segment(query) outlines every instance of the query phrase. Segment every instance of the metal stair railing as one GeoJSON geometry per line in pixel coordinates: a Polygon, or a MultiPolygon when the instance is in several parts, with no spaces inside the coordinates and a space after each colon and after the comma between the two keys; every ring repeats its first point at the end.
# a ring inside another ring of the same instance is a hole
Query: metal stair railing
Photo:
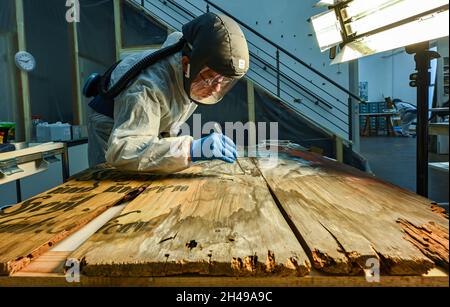
{"type": "Polygon", "coordinates": [[[353,101],[364,103],[360,98],[288,51],[261,34],[246,24],[208,0],[203,0],[206,5],[205,10],[194,4],[189,0],[182,0],[187,5],[191,10],[180,4],[182,1],[166,0],[128,0],[132,3],[138,4],[148,13],[170,28],[179,31],[186,22],[200,15],[213,9],[233,19],[243,28],[275,50],[274,56],[247,37],[250,51],[251,62],[250,73],[247,77],[286,104],[295,112],[299,113],[295,104],[300,104],[332,126],[342,134],[348,135],[348,140],[352,140],[351,110],[353,101]],[[287,63],[280,58],[283,57],[303,66],[314,76],[323,80],[320,85],[296,71],[287,63]],[[324,88],[328,84],[332,86],[348,98],[346,103],[343,100],[324,88]],[[172,11],[163,10],[160,6],[161,4],[172,11]],[[304,81],[308,86],[301,84],[299,80],[304,81]],[[256,75],[261,80],[257,80],[252,74],[256,75]],[[162,14],[168,18],[161,18],[162,14]],[[335,101],[335,104],[328,101],[335,101]],[[159,5],[154,3],[159,1],[159,5]],[[153,9],[148,9],[147,5],[153,9]],[[198,14],[192,12],[196,10],[198,14]],[[314,91],[307,87],[312,87],[314,91]]]}

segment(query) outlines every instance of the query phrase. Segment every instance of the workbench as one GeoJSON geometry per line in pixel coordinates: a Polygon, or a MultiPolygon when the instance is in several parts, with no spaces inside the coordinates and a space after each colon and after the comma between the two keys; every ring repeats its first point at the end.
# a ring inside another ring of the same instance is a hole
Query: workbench
{"type": "Polygon", "coordinates": [[[105,165],[82,172],[60,186],[0,212],[0,286],[292,286],[449,286],[448,273],[448,215],[431,201],[353,168],[313,153],[286,146],[271,149],[271,155],[238,159],[238,163],[228,164],[219,161],[201,162],[182,172],[170,175],[124,173],[105,165]],[[378,280],[371,279],[379,268],[381,275],[378,280]]]}
{"type": "Polygon", "coordinates": [[[392,121],[392,117],[396,117],[399,116],[399,113],[389,112],[385,112],[387,113],[361,113],[360,115],[361,117],[365,117],[365,124],[361,134],[363,135],[361,136],[371,136],[372,134],[371,123],[371,118],[375,118],[375,130],[377,136],[378,134],[379,127],[378,118],[385,118],[386,120],[386,134],[389,136],[394,136],[396,135],[393,127],[392,121]]]}
{"type": "Polygon", "coordinates": [[[24,178],[47,170],[50,163],[58,161],[55,156],[61,155],[62,165],[62,177],[64,181],[68,179],[69,175],[69,168],[67,146],[65,143],[59,142],[50,142],[46,143],[37,143],[33,144],[25,143],[15,143],[16,150],[8,152],[0,153],[0,185],[15,181],[16,183],[17,202],[21,202],[22,200],[20,180],[24,178]]]}

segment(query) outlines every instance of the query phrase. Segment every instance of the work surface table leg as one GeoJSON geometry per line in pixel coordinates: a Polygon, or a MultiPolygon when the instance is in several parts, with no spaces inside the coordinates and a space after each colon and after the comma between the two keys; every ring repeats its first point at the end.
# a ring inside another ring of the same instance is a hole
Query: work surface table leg
{"type": "Polygon", "coordinates": [[[63,182],[66,182],[70,175],[69,164],[68,149],[67,144],[65,144],[63,153],[61,154],[62,160],[62,172],[63,182]]]}
{"type": "Polygon", "coordinates": [[[16,193],[17,203],[23,202],[22,201],[21,184],[20,179],[16,180],[16,193]]]}
{"type": "Polygon", "coordinates": [[[365,116],[366,120],[365,125],[363,131],[363,136],[370,136],[370,116],[365,116]]]}
{"type": "Polygon", "coordinates": [[[391,115],[390,117],[389,115],[386,119],[387,123],[388,133],[389,136],[396,136],[393,126],[392,119],[391,115]]]}

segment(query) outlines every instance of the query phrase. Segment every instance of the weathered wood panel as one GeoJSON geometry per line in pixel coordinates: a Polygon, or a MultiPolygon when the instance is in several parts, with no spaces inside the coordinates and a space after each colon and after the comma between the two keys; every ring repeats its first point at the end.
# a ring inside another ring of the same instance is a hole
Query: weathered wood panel
{"type": "Polygon", "coordinates": [[[0,211],[0,275],[10,274],[21,269],[33,259],[47,250],[53,245],[71,234],[110,207],[132,195],[143,185],[147,185],[148,176],[125,175],[113,170],[103,169],[97,169],[83,172],[65,184],[29,199],[13,207],[0,211]]]}
{"type": "MultiPolygon", "coordinates": [[[[68,282],[63,272],[53,273],[56,267],[62,268],[63,260],[51,265],[40,262],[41,267],[34,271],[23,271],[16,273],[11,277],[0,277],[0,287],[106,287],[220,287],[449,287],[448,275],[434,269],[425,276],[382,276],[378,282],[368,282],[364,276],[342,276],[319,274],[313,271],[308,275],[303,277],[287,276],[264,276],[259,277],[251,276],[238,277],[192,276],[148,277],[122,277],[80,276],[79,282],[68,282]]],[[[55,255],[51,258],[58,259],[61,255],[55,255]]]]}
{"type": "Polygon", "coordinates": [[[307,257],[273,200],[262,177],[256,171],[256,175],[244,174],[244,167],[256,168],[244,159],[233,165],[217,162],[202,163],[183,172],[158,179],[126,207],[120,216],[109,222],[69,257],[81,260],[84,274],[91,276],[163,276],[183,274],[195,274],[241,276],[276,276],[293,275],[302,276],[308,273],[310,265],[307,257]]]}
{"type": "Polygon", "coordinates": [[[431,259],[437,264],[444,268],[448,271],[449,267],[449,235],[448,230],[432,222],[419,226],[419,227],[409,222],[402,219],[400,219],[396,222],[400,223],[406,235],[405,238],[422,251],[425,255],[431,259]]]}
{"type": "MultiPolygon", "coordinates": [[[[434,212],[431,201],[408,191],[374,178],[353,168],[331,161],[310,153],[286,150],[279,158],[275,165],[265,164],[263,160],[255,160],[289,220],[293,223],[305,249],[312,259],[315,267],[326,272],[340,274],[358,274],[365,265],[368,258],[380,259],[382,272],[394,275],[421,275],[434,266],[434,262],[417,248],[407,236],[398,221],[403,220],[417,227],[431,222],[438,226],[441,233],[446,233],[448,239],[448,219],[434,212]],[[286,153],[290,155],[282,158],[286,153]]],[[[445,254],[445,249],[435,252],[440,255],[445,254]]],[[[447,246],[447,264],[448,262],[448,244],[447,246]]]]}

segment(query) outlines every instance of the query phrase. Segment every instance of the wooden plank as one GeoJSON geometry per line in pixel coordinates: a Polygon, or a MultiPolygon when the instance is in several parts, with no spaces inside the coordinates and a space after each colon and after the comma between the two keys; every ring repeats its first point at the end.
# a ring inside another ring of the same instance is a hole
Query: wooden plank
{"type": "Polygon", "coordinates": [[[45,274],[64,274],[65,270],[65,265],[69,255],[74,251],[99,229],[109,221],[119,215],[128,203],[127,201],[124,204],[113,206],[84,226],[79,230],[57,244],[49,250],[35,259],[28,265],[19,272],[14,275],[17,276],[48,276],[45,274]]]}
{"type": "Polygon", "coordinates": [[[116,59],[117,61],[120,60],[121,51],[123,47],[122,32],[122,15],[121,4],[121,0],[114,0],[113,4],[114,6],[114,15],[115,35],[116,59]]]}
{"type": "Polygon", "coordinates": [[[308,258],[275,204],[262,177],[255,170],[255,166],[244,159],[240,159],[240,163],[231,165],[216,161],[199,164],[181,173],[162,177],[157,180],[127,206],[120,216],[108,223],[70,256],[81,261],[84,274],[91,276],[161,276],[185,274],[223,275],[230,276],[262,276],[307,275],[310,266],[308,258]]]}
{"type": "Polygon", "coordinates": [[[52,246],[80,228],[110,207],[133,196],[140,187],[148,184],[149,176],[123,174],[115,170],[103,169],[85,171],[63,185],[29,199],[13,207],[0,211],[0,275],[10,274],[21,269],[52,246]]]}
{"type": "Polygon", "coordinates": [[[441,123],[430,123],[429,126],[429,134],[432,135],[448,135],[449,133],[449,123],[443,122],[441,123]]]}
{"type": "Polygon", "coordinates": [[[335,143],[336,159],[338,162],[343,163],[344,159],[344,148],[343,139],[338,136],[335,136],[335,143]]]}
{"type": "Polygon", "coordinates": [[[267,167],[259,160],[255,161],[285,212],[285,216],[291,221],[302,241],[304,248],[313,260],[313,264],[316,268],[330,273],[343,274],[359,274],[366,264],[366,260],[372,258],[379,259],[382,270],[393,275],[422,275],[435,265],[433,261],[423,254],[408,238],[399,222],[403,220],[417,227],[431,223],[439,226],[441,230],[448,235],[448,220],[440,215],[433,212],[431,201],[408,191],[377,179],[357,170],[311,153],[282,149],[276,166],[267,167]]]}
{"type": "Polygon", "coordinates": [[[113,206],[84,226],[79,230],[57,244],[52,248],[38,257],[32,260],[30,264],[17,273],[15,273],[15,276],[47,276],[46,274],[65,274],[65,265],[69,255],[74,251],[99,229],[109,221],[119,215],[128,203],[127,201],[124,204],[113,206]]]}
{"type": "Polygon", "coordinates": [[[409,241],[437,264],[443,267],[448,271],[449,267],[449,239],[448,230],[432,222],[426,224],[419,227],[409,222],[399,218],[398,223],[400,223],[406,235],[406,239],[409,241]]]}
{"type": "Polygon", "coordinates": [[[256,141],[257,137],[256,132],[256,125],[255,98],[255,91],[253,82],[249,79],[246,80],[247,86],[247,92],[248,114],[248,120],[249,124],[248,137],[248,146],[251,147],[256,145],[256,141]]]}
{"type": "Polygon", "coordinates": [[[80,71],[79,54],[78,29],[78,22],[70,22],[68,26],[71,48],[71,54],[72,76],[72,82],[73,86],[72,91],[73,98],[72,107],[74,112],[73,125],[87,125],[83,106],[81,82],[82,82],[80,71]]]}
{"type": "MultiPolygon", "coordinates": [[[[117,286],[179,286],[225,286],[229,287],[242,286],[337,286],[360,286],[364,287],[379,286],[435,286],[448,287],[448,274],[442,270],[434,269],[424,276],[381,276],[379,282],[369,282],[363,277],[354,277],[350,276],[340,277],[326,275],[313,269],[308,276],[300,277],[243,277],[213,277],[209,276],[197,277],[191,277],[178,276],[153,278],[143,277],[132,278],[128,277],[92,277],[81,275],[79,283],[69,283],[66,279],[64,266],[70,253],[62,250],[70,250],[79,244],[66,246],[65,241],[77,241],[79,237],[78,233],[83,232],[93,224],[95,220],[48,252],[39,257],[21,271],[14,274],[7,279],[0,277],[0,286],[117,286]]],[[[108,210],[109,211],[115,209],[115,207],[108,210]]],[[[106,211],[101,217],[107,213],[106,211]]]]}
{"type": "Polygon", "coordinates": [[[120,286],[159,287],[449,287],[449,282],[448,275],[439,272],[425,276],[381,276],[380,282],[367,282],[364,276],[333,276],[321,274],[312,271],[310,275],[301,277],[287,276],[254,277],[256,276],[232,277],[222,276],[218,277],[210,276],[143,277],[118,277],[80,276],[80,282],[69,283],[66,279],[65,275],[60,273],[36,273],[20,272],[11,277],[0,277],[0,287],[90,287],[109,286],[116,287],[120,286]]]}
{"type": "Polygon", "coordinates": [[[39,257],[21,270],[19,275],[34,275],[34,276],[38,275],[45,276],[45,274],[62,274],[64,271],[64,267],[68,256],[71,252],[55,251],[48,251],[39,257]]]}
{"type": "Polygon", "coordinates": [[[48,170],[48,164],[42,161],[43,160],[39,160],[37,161],[33,161],[19,164],[18,166],[22,171],[23,172],[13,173],[15,174],[5,176],[1,171],[0,174],[0,183],[1,185],[21,179],[48,170]]]}
{"type": "MultiPolygon", "coordinates": [[[[28,73],[24,71],[19,71],[19,93],[20,101],[21,105],[20,110],[22,116],[20,124],[22,124],[21,129],[17,129],[18,134],[16,140],[17,141],[23,140],[24,141],[31,141],[31,116],[32,118],[31,110],[30,95],[29,80],[28,73]]],[[[15,6],[17,27],[18,51],[27,51],[25,28],[24,7],[23,0],[15,0],[15,6]]]]}
{"type": "Polygon", "coordinates": [[[41,153],[48,152],[64,148],[64,143],[60,143],[48,142],[50,143],[41,144],[34,146],[29,147],[22,149],[9,152],[5,152],[0,154],[0,160],[7,160],[20,157],[36,154],[41,153]]]}

